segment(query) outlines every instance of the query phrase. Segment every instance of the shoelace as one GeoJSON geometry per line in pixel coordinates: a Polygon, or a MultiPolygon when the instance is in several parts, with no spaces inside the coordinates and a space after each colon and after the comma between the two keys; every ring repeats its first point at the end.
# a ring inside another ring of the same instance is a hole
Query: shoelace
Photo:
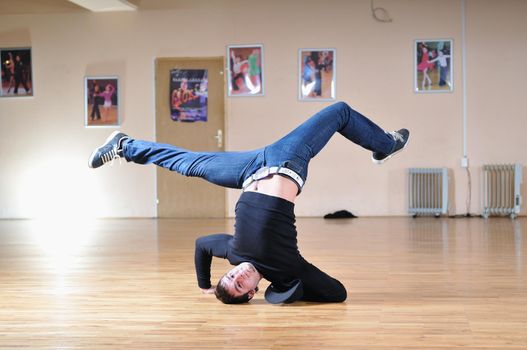
{"type": "Polygon", "coordinates": [[[110,166],[113,166],[114,160],[118,158],[121,165],[121,157],[118,153],[117,145],[115,145],[110,151],[101,155],[101,158],[104,164],[111,161],[110,166]]]}
{"type": "Polygon", "coordinates": [[[395,141],[399,141],[404,142],[404,137],[399,133],[395,131],[392,131],[388,133],[393,137],[395,141]]]}

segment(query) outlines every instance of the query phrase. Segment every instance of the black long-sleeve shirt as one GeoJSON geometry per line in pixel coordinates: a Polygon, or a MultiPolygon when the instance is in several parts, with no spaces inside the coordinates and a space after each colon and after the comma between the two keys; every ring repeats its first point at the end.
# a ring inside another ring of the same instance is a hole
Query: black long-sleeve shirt
{"type": "Polygon", "coordinates": [[[195,263],[199,288],[211,288],[210,269],[213,256],[226,259],[233,265],[237,265],[243,262],[251,262],[261,274],[275,286],[280,286],[299,278],[302,282],[304,293],[302,299],[308,301],[331,302],[340,302],[345,300],[347,295],[346,290],[342,284],[305,260],[300,254],[297,245],[297,233],[295,225],[294,203],[281,198],[254,192],[244,192],[237,203],[235,211],[236,217],[234,236],[226,234],[217,234],[201,237],[196,240],[195,263]]]}

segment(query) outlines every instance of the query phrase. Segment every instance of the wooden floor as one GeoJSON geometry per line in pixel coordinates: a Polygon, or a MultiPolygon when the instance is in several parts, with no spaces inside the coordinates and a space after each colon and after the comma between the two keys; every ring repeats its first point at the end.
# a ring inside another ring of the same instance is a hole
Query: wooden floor
{"type": "MultiPolygon", "coordinates": [[[[259,349],[523,349],[527,349],[527,256],[527,218],[509,219],[360,218],[341,221],[325,221],[321,219],[298,219],[299,243],[304,257],[343,282],[349,292],[348,301],[340,304],[297,303],[286,306],[267,305],[261,291],[250,304],[230,306],[219,303],[213,296],[200,294],[193,269],[193,243],[198,235],[232,231],[233,220],[101,220],[92,222],[0,221],[0,349],[210,349],[214,348],[259,349]]],[[[212,278],[217,279],[228,266],[224,261],[215,260],[212,278]]]]}

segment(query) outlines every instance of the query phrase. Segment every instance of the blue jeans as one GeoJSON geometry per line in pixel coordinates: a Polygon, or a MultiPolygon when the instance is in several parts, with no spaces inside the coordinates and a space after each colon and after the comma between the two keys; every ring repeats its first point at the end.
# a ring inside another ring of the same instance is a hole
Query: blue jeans
{"type": "Polygon", "coordinates": [[[254,150],[242,152],[194,152],[171,145],[130,139],[123,142],[123,152],[126,160],[141,164],[154,164],[186,176],[200,177],[214,184],[231,188],[241,188],[244,180],[252,175],[259,169],[265,166],[284,166],[296,172],[305,182],[308,174],[308,165],[311,159],[317,155],[333,135],[337,132],[353,142],[373,152],[391,153],[395,146],[395,141],[378,126],[343,102],[338,102],[320,111],[284,137],[269,146],[254,150]]]}

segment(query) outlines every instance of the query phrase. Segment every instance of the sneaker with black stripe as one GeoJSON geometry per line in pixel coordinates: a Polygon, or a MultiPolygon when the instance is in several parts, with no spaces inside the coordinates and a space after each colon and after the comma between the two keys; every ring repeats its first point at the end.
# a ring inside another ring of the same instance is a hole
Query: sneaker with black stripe
{"type": "Polygon", "coordinates": [[[103,145],[94,150],[91,155],[88,162],[88,166],[91,168],[96,168],[100,167],[106,163],[124,157],[123,153],[122,144],[123,141],[129,138],[127,135],[118,131],[114,131],[106,140],[103,145]]]}
{"type": "Polygon", "coordinates": [[[397,131],[393,131],[386,133],[393,138],[395,142],[395,146],[391,153],[387,154],[379,152],[373,152],[372,159],[373,163],[377,164],[381,164],[388,160],[396,154],[400,152],[407,146],[410,132],[406,129],[401,129],[397,131]]]}

